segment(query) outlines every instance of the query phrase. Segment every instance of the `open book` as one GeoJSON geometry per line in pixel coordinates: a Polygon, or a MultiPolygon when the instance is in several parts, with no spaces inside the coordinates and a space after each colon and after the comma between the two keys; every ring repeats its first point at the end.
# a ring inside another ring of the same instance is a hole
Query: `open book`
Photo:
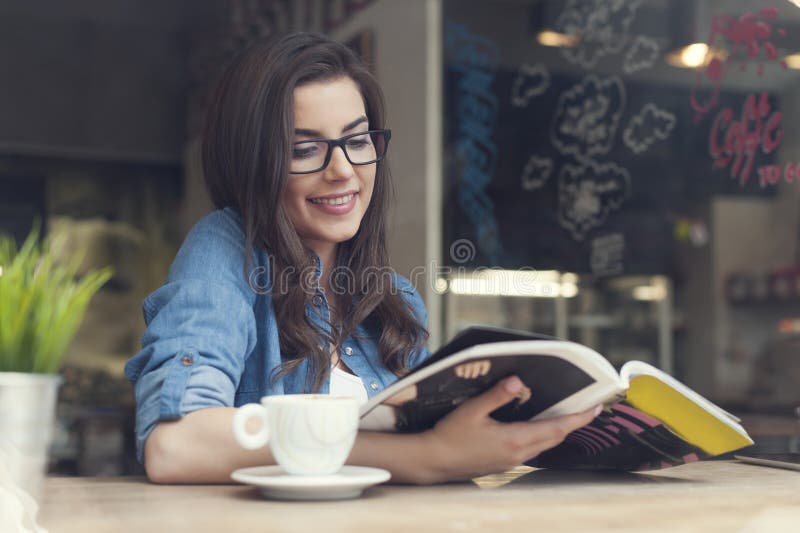
{"type": "Polygon", "coordinates": [[[407,375],[368,401],[361,409],[361,430],[418,431],[430,428],[463,401],[485,391],[503,377],[518,375],[525,384],[518,398],[491,414],[499,421],[515,421],[547,418],[579,412],[601,403],[606,408],[591,424],[573,432],[559,445],[531,460],[528,464],[537,467],[583,469],[650,470],[686,463],[729,452],[753,444],[738,419],[655,367],[636,361],[626,363],[619,372],[600,354],[583,345],[546,336],[486,327],[474,327],[464,330],[407,375]]]}

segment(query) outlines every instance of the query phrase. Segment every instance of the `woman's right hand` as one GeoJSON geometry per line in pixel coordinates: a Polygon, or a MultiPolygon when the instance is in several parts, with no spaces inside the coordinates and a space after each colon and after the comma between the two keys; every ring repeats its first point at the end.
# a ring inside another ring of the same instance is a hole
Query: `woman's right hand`
{"type": "Polygon", "coordinates": [[[591,422],[603,410],[601,405],[583,412],[544,420],[503,423],[492,418],[489,414],[517,397],[523,385],[518,377],[512,376],[501,381],[484,393],[465,402],[435,425],[426,435],[435,481],[467,479],[482,475],[504,471],[524,463],[544,451],[561,443],[569,433],[591,422]]]}

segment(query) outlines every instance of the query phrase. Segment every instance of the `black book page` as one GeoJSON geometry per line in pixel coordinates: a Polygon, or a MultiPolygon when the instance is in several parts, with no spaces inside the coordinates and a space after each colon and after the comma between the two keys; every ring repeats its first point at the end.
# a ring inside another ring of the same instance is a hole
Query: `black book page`
{"type": "Polygon", "coordinates": [[[624,400],[609,407],[588,425],[569,434],[563,443],[543,453],[526,463],[531,466],[556,469],[644,471],[665,468],[708,458],[709,455],[681,438],[660,421],[635,408],[624,400]]]}
{"type": "Polygon", "coordinates": [[[421,431],[432,427],[439,420],[464,401],[483,392],[505,377],[516,374],[525,384],[518,398],[492,413],[493,417],[501,421],[528,420],[576,392],[594,383],[594,379],[582,370],[566,360],[551,355],[526,353],[517,355],[507,355],[470,361],[444,369],[402,390],[382,403],[395,407],[396,429],[400,431],[421,431]]]}
{"type": "Polygon", "coordinates": [[[419,365],[414,368],[411,372],[424,368],[453,354],[473,346],[490,343],[523,340],[561,340],[556,337],[535,333],[484,326],[472,326],[458,333],[447,343],[440,348],[419,365]]]}

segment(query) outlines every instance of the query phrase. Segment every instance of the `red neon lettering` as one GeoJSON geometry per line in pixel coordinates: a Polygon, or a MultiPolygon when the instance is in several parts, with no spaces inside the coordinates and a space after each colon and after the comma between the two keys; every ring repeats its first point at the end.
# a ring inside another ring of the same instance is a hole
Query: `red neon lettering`
{"type": "Polygon", "coordinates": [[[782,169],[779,165],[766,165],[758,169],[760,187],[764,188],[768,185],[773,185],[780,181],[782,169]]]}
{"type": "Polygon", "coordinates": [[[795,181],[798,177],[798,172],[799,168],[794,162],[790,162],[786,165],[784,173],[784,177],[787,183],[791,183],[795,181]]]}
{"type": "MultiPolygon", "coordinates": [[[[730,177],[737,178],[742,185],[747,183],[753,170],[755,155],[760,146],[763,153],[770,153],[778,147],[783,137],[783,131],[781,127],[782,115],[777,111],[772,113],[767,92],[762,92],[757,96],[752,94],[747,97],[743,105],[739,121],[733,119],[733,111],[729,108],[722,109],[713,121],[709,139],[709,152],[713,159],[715,168],[724,168],[733,162],[730,168],[730,177]]],[[[762,186],[771,179],[774,173],[769,170],[759,176],[762,186]]]]}
{"type": "Polygon", "coordinates": [[[775,150],[781,143],[783,136],[783,130],[781,126],[782,112],[777,111],[771,115],[766,124],[764,134],[764,142],[763,149],[764,153],[769,153],[775,150]]]}

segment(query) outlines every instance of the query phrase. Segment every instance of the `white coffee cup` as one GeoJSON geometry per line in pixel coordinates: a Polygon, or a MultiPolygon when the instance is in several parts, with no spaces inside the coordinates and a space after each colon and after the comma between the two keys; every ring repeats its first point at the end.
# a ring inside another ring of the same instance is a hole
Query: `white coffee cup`
{"type": "Polygon", "coordinates": [[[233,433],[238,443],[246,449],[256,449],[268,444],[277,463],[289,474],[310,475],[322,475],[333,474],[341,468],[348,456],[356,438],[359,420],[359,404],[355,398],[313,394],[292,394],[262,397],[260,404],[248,404],[237,409],[233,419],[233,433]],[[254,433],[247,432],[248,423],[253,417],[261,420],[260,429],[254,433]]]}

